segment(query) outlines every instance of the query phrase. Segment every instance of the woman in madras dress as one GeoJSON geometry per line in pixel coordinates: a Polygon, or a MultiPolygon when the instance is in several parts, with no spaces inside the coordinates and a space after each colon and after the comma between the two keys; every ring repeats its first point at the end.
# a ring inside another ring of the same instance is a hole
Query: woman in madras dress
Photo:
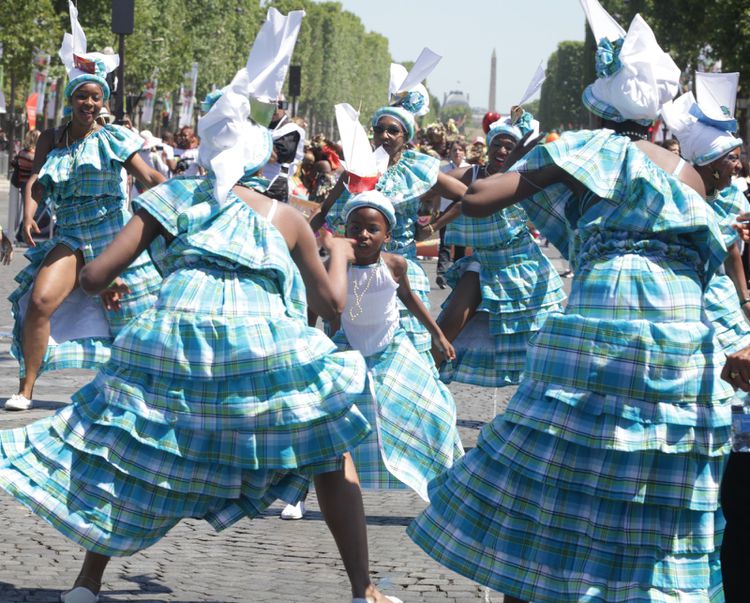
{"type": "MultiPolygon", "coordinates": [[[[663,119],[680,143],[682,155],[691,163],[702,177],[708,195],[707,200],[717,214],[729,253],[724,265],[726,273],[714,275],[705,294],[705,307],[708,319],[714,324],[720,347],[730,358],[750,345],[750,328],[745,318],[750,307],[750,300],[733,224],[739,215],[748,212],[748,202],[740,190],[732,184],[732,177],[739,168],[739,154],[743,141],[732,134],[738,129],[733,113],[736,95],[736,84],[739,74],[696,73],[696,99],[690,91],[662,108],[663,119]]],[[[739,603],[750,600],[750,589],[747,578],[750,567],[747,552],[747,540],[749,530],[747,485],[750,472],[749,454],[731,452],[721,485],[721,506],[726,523],[721,550],[721,563],[724,592],[727,603],[739,603]]],[[[734,368],[724,373],[728,381],[737,387],[742,387],[741,373],[734,368]]],[[[742,406],[743,400],[739,399],[734,404],[742,406]]]]}
{"type": "MultiPolygon", "coordinates": [[[[391,87],[394,104],[376,110],[371,120],[373,135],[372,143],[375,148],[381,147],[388,154],[388,168],[377,181],[376,188],[388,197],[394,205],[397,221],[386,250],[406,257],[409,270],[408,276],[412,289],[429,310],[430,282],[417,259],[416,247],[418,224],[418,212],[422,201],[438,197],[459,200],[467,187],[454,178],[440,172],[440,160],[406,147],[414,137],[416,125],[415,117],[429,111],[429,99],[425,88],[420,84],[407,91],[397,91],[398,87],[407,75],[402,66],[393,64],[392,68],[391,87]],[[396,67],[403,69],[402,75],[395,79],[396,67]]],[[[311,218],[311,227],[317,232],[324,224],[335,234],[343,236],[346,227],[342,209],[352,195],[347,189],[348,173],[344,173],[321,205],[319,212],[311,218]]],[[[426,328],[399,302],[401,325],[418,351],[431,359],[431,337],[426,328]]],[[[419,69],[419,59],[412,70],[419,69]]],[[[428,228],[426,234],[432,234],[432,229],[428,228]]],[[[420,57],[429,52],[426,48],[420,57]]]]}
{"type": "MultiPolygon", "coordinates": [[[[445,362],[438,349],[432,349],[442,379],[446,384],[455,381],[487,387],[500,387],[519,383],[523,371],[529,338],[538,331],[550,313],[561,311],[565,296],[561,279],[549,260],[535,242],[528,228],[528,217],[520,207],[511,206],[486,218],[469,218],[460,214],[461,205],[458,201],[431,224],[436,231],[446,225],[446,243],[473,247],[472,255],[458,260],[445,275],[453,291],[444,303],[438,323],[455,347],[456,360],[445,362]]],[[[467,185],[477,180],[508,169],[510,155],[523,136],[539,130],[529,113],[521,110],[515,119],[508,118],[494,122],[486,135],[490,158],[486,166],[472,166],[450,173],[467,185]]]]}
{"type": "Polygon", "coordinates": [[[342,329],[333,337],[340,349],[354,349],[362,353],[367,364],[369,384],[373,392],[373,399],[358,406],[373,427],[371,434],[351,451],[362,489],[411,489],[428,501],[427,484],[464,454],[457,428],[455,402],[447,387],[438,380],[431,362],[418,353],[400,325],[397,300],[401,301],[425,327],[448,357],[453,357],[453,348],[409,284],[406,260],[402,256],[381,252],[397,222],[393,204],[379,191],[372,190],[355,195],[348,200],[343,210],[347,236],[355,241],[355,259],[348,271],[348,297],[341,318],[342,329]]]}
{"type": "Polygon", "coordinates": [[[520,201],[537,228],[575,265],[575,276],[565,313],[551,315],[529,344],[524,378],[505,412],[483,428],[476,448],[430,484],[430,507],[407,529],[412,539],[441,564],[505,594],[507,602],[592,602],[633,601],[709,603],[723,600],[719,558],[723,521],[718,502],[719,481],[729,449],[731,388],[719,378],[724,360],[713,327],[704,318],[703,293],[727,254],[715,214],[704,199],[703,181],[690,165],[673,175],[680,158],[644,140],[660,106],[677,93],[680,70],[659,47],[648,25],[636,14],[627,36],[595,0],[583,0],[598,44],[597,81],[584,91],[583,101],[606,129],[566,133],[553,143],[537,146],[508,172],[475,182],[463,201],[465,214],[483,217],[520,201]]]}
{"type": "Polygon", "coordinates": [[[70,34],[66,34],[60,54],[67,68],[70,80],[64,91],[72,110],[70,121],[61,129],[44,131],[38,142],[24,207],[24,237],[30,248],[26,254],[30,264],[15,277],[20,286],[9,296],[15,320],[11,353],[20,363],[19,391],[4,403],[7,410],[25,410],[32,407],[34,384],[41,372],[69,368],[96,368],[109,358],[112,339],[131,320],[153,304],[161,277],[145,251],[119,276],[130,291],[125,297],[103,295],[103,300],[87,297],[77,286],[81,268],[101,253],[131,217],[120,173],[124,168],[147,188],[163,181],[163,176],[145,164],[138,154],[144,142],[138,134],[117,125],[98,126],[96,118],[111,94],[105,76],[118,65],[118,56],[85,52],[85,37],[78,23],[76,7],[70,2],[71,25],[79,47],[74,47],[70,34]],[[38,245],[32,235],[40,233],[33,216],[41,200],[53,205],[57,214],[54,237],[38,245]]]}
{"type": "MultiPolygon", "coordinates": [[[[315,238],[300,213],[233,182],[244,173],[250,176],[269,160],[273,146],[269,130],[249,122],[248,76],[242,69],[198,125],[202,141],[199,162],[211,171],[209,177],[172,179],[138,197],[138,210],[112,244],[82,271],[81,284],[88,292],[99,292],[149,244],[159,237],[167,243],[160,260],[165,276],[156,304],[119,332],[110,361],[102,367],[93,382],[75,394],[72,405],[25,428],[0,433],[0,485],[69,538],[88,550],[74,589],[63,596],[64,603],[95,603],[109,556],[130,555],[158,541],[184,517],[203,518],[219,531],[244,517],[255,517],[278,498],[295,503],[314,476],[321,508],[342,555],[356,603],[399,601],[379,593],[370,582],[364,511],[354,469],[345,453],[369,433],[370,426],[355,404],[369,397],[364,360],[358,352],[337,352],[332,340],[306,324],[307,298],[319,314],[329,319],[342,310],[346,299],[346,268],[353,255],[351,241],[323,237],[331,255],[328,274],[319,259],[315,238]]],[[[273,8],[262,32],[288,31],[273,8]]],[[[285,18],[301,20],[301,10],[285,18]]],[[[282,44],[282,49],[291,54],[292,44],[282,44]]]]}

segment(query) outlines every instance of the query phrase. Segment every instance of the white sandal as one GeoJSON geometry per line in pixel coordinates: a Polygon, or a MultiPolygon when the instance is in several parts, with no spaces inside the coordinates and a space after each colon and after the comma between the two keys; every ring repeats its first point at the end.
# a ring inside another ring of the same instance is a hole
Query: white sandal
{"type": "Polygon", "coordinates": [[[60,595],[60,601],[63,603],[97,603],[99,598],[99,597],[90,590],[84,587],[77,587],[60,595]]]}

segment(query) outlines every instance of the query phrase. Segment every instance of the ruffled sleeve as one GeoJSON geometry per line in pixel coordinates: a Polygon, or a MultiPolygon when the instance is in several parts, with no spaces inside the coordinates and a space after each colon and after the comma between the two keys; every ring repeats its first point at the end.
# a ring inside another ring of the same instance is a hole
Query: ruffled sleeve
{"type": "Polygon", "coordinates": [[[742,192],[735,185],[732,185],[722,190],[710,204],[716,213],[724,239],[725,245],[728,247],[735,243],[738,235],[732,225],[734,224],[738,215],[745,212],[750,211],[750,204],[742,192]]]}
{"type": "MultiPolygon", "coordinates": [[[[552,143],[538,146],[510,170],[524,173],[555,164],[591,192],[583,199],[578,199],[563,185],[557,184],[542,191],[521,202],[535,225],[556,245],[569,232],[576,231],[582,234],[596,230],[630,232],[637,239],[663,238],[678,239],[698,253],[703,265],[702,279],[706,282],[726,258],[726,250],[715,214],[699,194],[656,165],[629,139],[607,130],[568,132],[552,143]]],[[[563,240],[561,250],[567,247],[563,240]]]]}
{"type": "Polygon", "coordinates": [[[105,134],[102,137],[102,145],[106,146],[108,151],[107,155],[111,158],[122,163],[126,161],[143,147],[144,140],[139,134],[127,128],[120,126],[111,124],[104,127],[105,134]]]}
{"type": "Polygon", "coordinates": [[[164,182],[157,186],[148,190],[132,201],[135,209],[143,209],[156,219],[169,234],[176,236],[180,231],[179,222],[180,216],[189,210],[196,202],[195,193],[204,179],[195,177],[176,177],[164,182]]]}

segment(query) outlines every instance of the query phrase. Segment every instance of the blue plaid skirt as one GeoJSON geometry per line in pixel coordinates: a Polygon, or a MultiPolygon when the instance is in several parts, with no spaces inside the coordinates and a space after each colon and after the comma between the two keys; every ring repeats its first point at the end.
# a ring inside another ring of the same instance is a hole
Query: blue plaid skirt
{"type": "Polygon", "coordinates": [[[364,359],[356,352],[337,352],[334,344],[318,330],[307,327],[302,320],[289,317],[273,272],[246,277],[241,269],[228,270],[197,268],[177,270],[165,279],[157,302],[122,330],[113,344],[111,360],[101,368],[94,381],[74,394],[73,404],[27,427],[0,432],[0,486],[65,535],[88,550],[107,555],[129,555],[156,542],[183,517],[203,518],[219,530],[244,517],[254,517],[278,498],[295,503],[305,491],[313,474],[340,469],[342,454],[368,435],[371,427],[355,405],[368,400],[364,359]]]}
{"type": "MultiPolygon", "coordinates": [[[[57,209],[57,224],[53,238],[27,250],[25,256],[31,263],[14,278],[20,284],[9,296],[15,321],[11,354],[19,360],[21,377],[25,374],[21,343],[22,319],[37,273],[48,253],[59,245],[81,251],[85,262],[89,262],[99,255],[122,229],[131,216],[120,197],[91,197],[69,204],[60,205],[57,209]]],[[[109,333],[93,336],[72,334],[69,339],[48,344],[40,372],[72,368],[96,369],[109,359],[111,342],[124,326],[151,307],[155,300],[162,278],[145,250],[120,276],[131,291],[121,300],[121,309],[117,311],[105,310],[98,297],[85,299],[79,290],[68,298],[75,304],[77,297],[80,301],[81,311],[101,313],[109,327],[109,333]]],[[[62,311],[51,317],[51,328],[54,333],[62,311]]],[[[65,307],[65,312],[75,315],[77,309],[65,307]]]]}
{"type": "MultiPolygon", "coordinates": [[[[416,351],[410,339],[402,330],[398,330],[390,344],[383,350],[365,358],[372,397],[357,406],[373,427],[373,432],[351,451],[362,488],[380,489],[411,489],[428,501],[427,486],[430,481],[452,466],[464,453],[456,425],[456,406],[451,393],[435,376],[434,365],[416,351]]],[[[341,349],[349,349],[343,329],[336,334],[335,340],[341,349]]]]}
{"type": "Polygon", "coordinates": [[[718,560],[724,521],[718,506],[718,490],[729,445],[732,390],[719,377],[724,358],[713,329],[705,320],[696,253],[655,242],[617,241],[617,233],[607,233],[600,248],[591,247],[579,261],[565,314],[551,314],[529,344],[524,379],[504,413],[482,429],[477,447],[429,485],[430,506],[407,530],[414,541],[440,563],[498,591],[535,602],[607,602],[711,603],[723,600],[718,560]]]}
{"type": "MultiPolygon", "coordinates": [[[[475,249],[472,256],[463,258],[454,264],[446,274],[448,282],[454,289],[468,266],[475,262],[479,264],[479,279],[482,299],[475,315],[465,327],[453,343],[456,353],[456,360],[444,362],[440,369],[440,379],[446,383],[454,381],[487,387],[497,387],[519,383],[523,373],[529,338],[541,328],[550,313],[560,312],[565,298],[562,281],[551,263],[531,237],[524,225],[524,229],[502,246],[475,249]]],[[[444,302],[443,309],[451,303],[452,294],[444,302]]]]}
{"type": "Polygon", "coordinates": [[[716,274],[710,280],[704,297],[705,309],[708,319],[713,325],[721,348],[727,354],[732,354],[750,345],[750,327],[739,304],[736,289],[730,278],[724,274],[716,274]]]}

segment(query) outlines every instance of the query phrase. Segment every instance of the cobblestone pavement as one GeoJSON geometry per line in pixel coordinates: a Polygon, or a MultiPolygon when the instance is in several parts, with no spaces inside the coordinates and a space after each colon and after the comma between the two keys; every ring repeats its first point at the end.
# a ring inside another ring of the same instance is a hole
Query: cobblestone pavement
{"type": "MultiPolygon", "coordinates": [[[[298,603],[349,602],[348,582],[333,541],[322,518],[313,491],[308,501],[308,515],[301,521],[286,522],[277,518],[282,504],[276,503],[264,516],[252,521],[244,521],[218,534],[204,522],[189,520],[183,522],[158,544],[131,557],[114,559],[106,572],[101,599],[102,603],[133,601],[143,603],[298,603]]],[[[396,491],[391,492],[365,492],[364,498],[368,521],[371,569],[375,580],[385,592],[402,598],[407,603],[435,603],[502,602],[502,597],[438,565],[407,538],[405,528],[425,505],[415,493],[396,491]]],[[[72,585],[84,553],[0,490],[0,603],[58,602],[60,591],[72,585]]],[[[0,430],[20,426],[53,412],[66,403],[72,393],[90,379],[90,371],[65,371],[42,376],[35,391],[37,408],[20,414],[0,410],[0,430]]],[[[460,432],[466,447],[474,446],[480,427],[504,407],[515,388],[492,390],[455,384],[450,386],[458,406],[460,432]]],[[[7,296],[15,286],[13,277],[26,263],[18,252],[10,267],[0,267],[0,404],[17,389],[17,362],[8,354],[12,324],[7,296]]],[[[0,222],[7,223],[8,181],[0,179],[0,222]]],[[[434,288],[430,296],[434,313],[448,291],[434,288]]],[[[556,251],[550,249],[550,256],[560,272],[565,268],[556,251]]],[[[435,262],[428,260],[423,264],[434,283],[435,262]]]]}

